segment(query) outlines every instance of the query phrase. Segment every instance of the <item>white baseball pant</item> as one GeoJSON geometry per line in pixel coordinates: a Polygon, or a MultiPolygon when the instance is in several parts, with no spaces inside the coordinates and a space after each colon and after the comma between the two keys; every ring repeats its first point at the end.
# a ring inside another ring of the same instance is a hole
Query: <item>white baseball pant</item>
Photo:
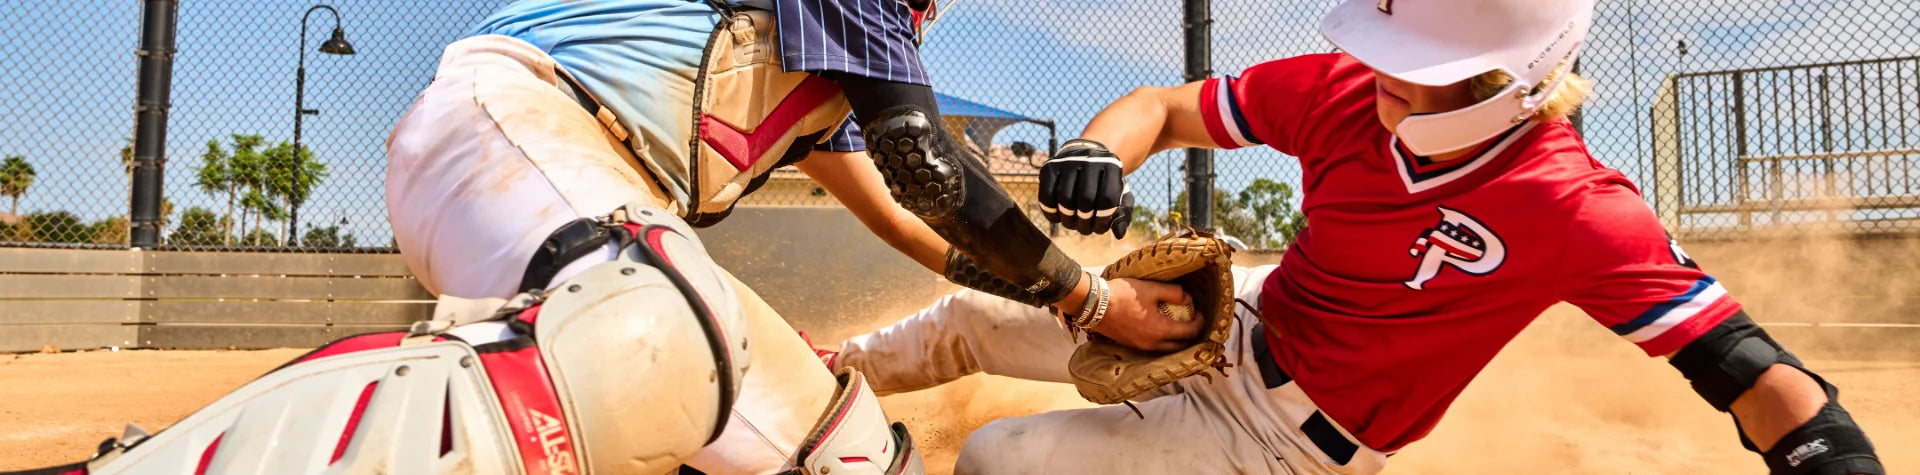
{"type": "MultiPolygon", "coordinates": [[[[956,465],[955,474],[1110,474],[1237,473],[1374,474],[1383,467],[1386,455],[1366,447],[1337,425],[1329,423],[1291,379],[1280,375],[1271,389],[1254,353],[1266,354],[1256,314],[1236,307],[1239,318],[1229,341],[1227,360],[1239,365],[1226,370],[1228,377],[1190,377],[1135,399],[1143,418],[1124,406],[1064,410],[995,421],[970,434],[956,465]]],[[[1038,381],[1071,383],[1066,364],[1079,343],[1068,339],[1061,321],[1044,310],[970,290],[962,290],[893,325],[846,341],[832,364],[854,367],[866,374],[875,392],[883,395],[929,388],[978,372],[1038,381]]],[[[1263,281],[1278,266],[1235,267],[1236,297],[1257,307],[1263,281]]]]}
{"type": "MultiPolygon", "coordinates": [[[[435,294],[472,298],[510,298],[536,248],[555,229],[578,218],[602,216],[633,200],[670,210],[665,194],[642,178],[634,155],[579,105],[557,89],[556,64],[550,56],[523,41],[503,36],[480,36],[453,43],[446,50],[433,83],[417,99],[389,138],[389,164],[386,194],[391,224],[403,256],[422,283],[435,294]]],[[[838,384],[795,331],[750,289],[733,279],[749,318],[750,369],[723,436],[684,463],[709,474],[774,473],[788,469],[794,453],[830,403],[838,384]]],[[[586,257],[562,269],[551,281],[561,283],[587,267],[615,259],[611,247],[607,253],[586,257]]]]}

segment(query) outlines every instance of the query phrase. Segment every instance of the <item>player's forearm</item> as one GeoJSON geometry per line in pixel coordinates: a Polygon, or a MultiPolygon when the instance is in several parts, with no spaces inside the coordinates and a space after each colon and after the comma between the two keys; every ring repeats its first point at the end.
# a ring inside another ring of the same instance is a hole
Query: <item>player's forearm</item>
{"type": "Polygon", "coordinates": [[[1095,116],[1083,132],[1081,137],[1104,145],[1120,159],[1126,172],[1130,174],[1141,166],[1148,157],[1155,153],[1176,148],[1199,147],[1214,147],[1202,124],[1198,104],[1200,81],[1174,87],[1140,87],[1114,102],[1095,116]]]}
{"type": "Polygon", "coordinates": [[[1160,99],[1160,87],[1141,87],[1120,98],[1098,113],[1084,130],[1080,137],[1103,144],[1120,159],[1126,172],[1131,173],[1142,165],[1147,157],[1157,152],[1171,148],[1161,137],[1166,122],[1168,109],[1160,99]]]}
{"type": "Polygon", "coordinates": [[[816,151],[796,166],[842,203],[862,224],[891,247],[936,273],[942,272],[946,263],[946,254],[949,244],[918,218],[900,206],[890,196],[886,185],[865,152],[834,152],[816,151]]]}
{"type": "Polygon", "coordinates": [[[1827,401],[1827,397],[1817,382],[1803,372],[1783,364],[1775,364],[1760,376],[1753,387],[1734,401],[1731,407],[1732,414],[1739,420],[1741,429],[1750,440],[1763,451],[1769,450],[1783,436],[1813,418],[1827,401]]]}

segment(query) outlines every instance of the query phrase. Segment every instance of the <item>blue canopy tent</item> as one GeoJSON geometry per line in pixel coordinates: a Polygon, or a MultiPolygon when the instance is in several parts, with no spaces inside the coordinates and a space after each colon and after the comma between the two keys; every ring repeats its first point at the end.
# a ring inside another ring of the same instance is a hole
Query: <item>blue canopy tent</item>
{"type": "MultiPolygon", "coordinates": [[[[1001,130],[1008,126],[1024,122],[1045,126],[1049,131],[1049,140],[1046,156],[1051,156],[1057,146],[1057,134],[1054,121],[1033,118],[983,104],[936,92],[936,101],[948,129],[956,138],[964,137],[980,148],[974,151],[984,154],[986,149],[991,146],[993,137],[1001,130]]],[[[1041,164],[1029,163],[1037,168],[1041,164]]]]}

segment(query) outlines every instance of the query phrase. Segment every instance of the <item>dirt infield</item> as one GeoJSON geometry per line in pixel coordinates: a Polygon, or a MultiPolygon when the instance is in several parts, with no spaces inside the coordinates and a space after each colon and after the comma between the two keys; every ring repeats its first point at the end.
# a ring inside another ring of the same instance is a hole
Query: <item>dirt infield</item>
{"type": "MultiPolygon", "coordinates": [[[[1520,334],[1465,391],[1433,433],[1390,459],[1387,473],[1765,473],[1759,458],[1739,447],[1732,422],[1703,403],[1662,359],[1648,357],[1571,307],[1557,306],[1520,334]]],[[[138,351],[0,355],[0,471],[79,461],[129,421],[157,430],[305,350],[261,351],[138,351]]],[[[1920,295],[1920,240],[1905,241],[1744,243],[1689,247],[1700,261],[1722,277],[1760,322],[1916,322],[1916,295],[1920,295]]],[[[1911,332],[1860,328],[1776,326],[1772,330],[1814,369],[1842,388],[1841,400],[1873,439],[1890,474],[1920,469],[1920,426],[1920,348],[1911,332]]],[[[934,389],[882,398],[890,416],[909,424],[934,473],[948,473],[968,433],[992,420],[1063,408],[1091,407],[1068,386],[974,375],[934,389]]],[[[846,313],[830,321],[795,322],[824,345],[886,325],[926,304],[918,296],[890,295],[872,300],[889,304],[846,313]]],[[[1123,246],[1069,246],[1080,262],[1107,262],[1127,251],[1123,246]]]]}
{"type": "MultiPolygon", "coordinates": [[[[1467,390],[1432,436],[1393,457],[1388,473],[1765,473],[1757,457],[1739,448],[1730,422],[1694,396],[1680,377],[1660,360],[1649,359],[1575,313],[1559,308],[1520,336],[1467,390]]],[[[68,353],[53,355],[0,355],[0,438],[0,470],[29,468],[79,460],[129,420],[157,430],[235,387],[297,355],[304,350],[261,351],[140,351],[68,353]]],[[[890,416],[909,423],[936,474],[948,472],[968,432],[989,421],[1052,409],[1089,406],[1067,386],[976,375],[936,389],[884,398],[890,416]]],[[[1870,432],[1891,474],[1920,469],[1920,455],[1902,448],[1920,445],[1920,414],[1913,410],[1920,393],[1920,362],[1852,362],[1811,360],[1810,364],[1843,388],[1842,400],[1870,432]]]]}

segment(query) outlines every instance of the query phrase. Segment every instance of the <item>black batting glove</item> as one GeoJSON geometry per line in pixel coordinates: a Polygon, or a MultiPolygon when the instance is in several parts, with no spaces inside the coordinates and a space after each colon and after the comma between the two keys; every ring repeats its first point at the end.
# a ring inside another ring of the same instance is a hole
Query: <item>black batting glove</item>
{"type": "Polygon", "coordinates": [[[1111,231],[1116,238],[1123,238],[1131,224],[1131,215],[1134,199],[1124,182],[1124,169],[1119,159],[1100,143],[1083,139],[1075,139],[1063,144],[1058,153],[1042,166],[1040,172],[1039,197],[1042,213],[1052,222],[1082,234],[1101,234],[1111,231]]]}

